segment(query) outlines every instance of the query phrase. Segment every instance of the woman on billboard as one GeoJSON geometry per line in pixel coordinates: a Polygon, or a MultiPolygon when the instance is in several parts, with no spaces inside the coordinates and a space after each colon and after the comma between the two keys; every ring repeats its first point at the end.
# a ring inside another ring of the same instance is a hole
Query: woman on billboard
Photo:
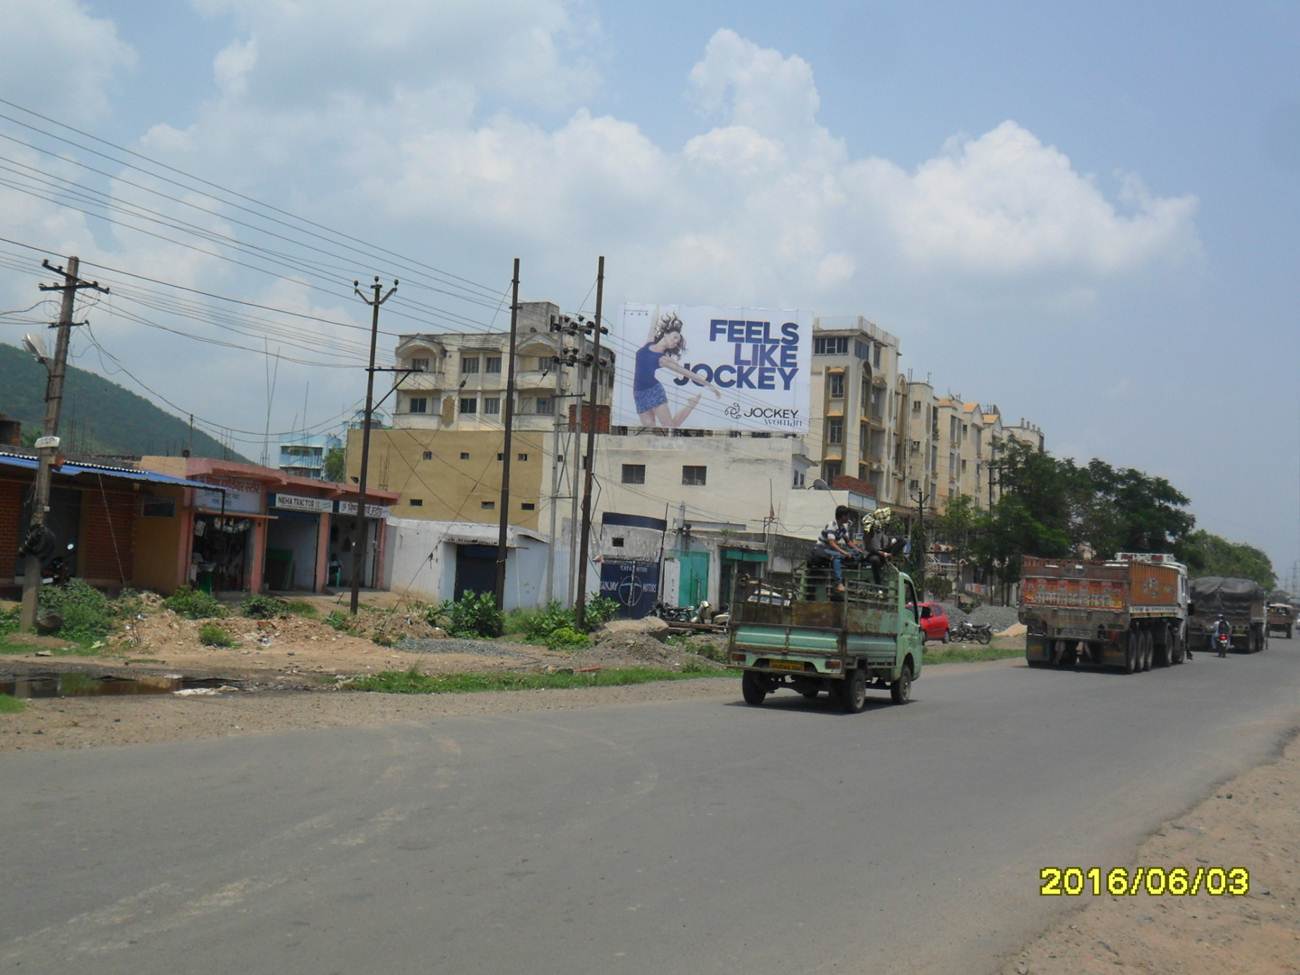
{"type": "Polygon", "coordinates": [[[649,428],[677,428],[681,426],[699,402],[703,392],[696,392],[679,412],[674,413],[669,406],[666,390],[656,376],[658,369],[666,369],[688,379],[698,386],[708,388],[720,399],[721,393],[714,385],[680,364],[679,360],[685,347],[682,322],[674,312],[662,315],[652,328],[649,341],[636,352],[633,386],[635,404],[642,426],[649,428]]]}

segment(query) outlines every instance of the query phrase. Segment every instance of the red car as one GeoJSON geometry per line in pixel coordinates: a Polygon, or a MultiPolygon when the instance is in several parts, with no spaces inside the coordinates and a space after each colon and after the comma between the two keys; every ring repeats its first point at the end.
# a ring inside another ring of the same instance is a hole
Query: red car
{"type": "Polygon", "coordinates": [[[936,640],[946,644],[949,640],[950,622],[942,605],[927,601],[920,603],[920,623],[925,641],[936,640]]]}

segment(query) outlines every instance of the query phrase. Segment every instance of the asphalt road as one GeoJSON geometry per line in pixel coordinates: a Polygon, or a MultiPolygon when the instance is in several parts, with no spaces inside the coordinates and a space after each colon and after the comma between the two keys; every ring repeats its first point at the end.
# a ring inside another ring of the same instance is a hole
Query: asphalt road
{"type": "Polygon", "coordinates": [[[1220,660],[1201,653],[1187,666],[1135,676],[1029,670],[1018,663],[935,668],[918,681],[912,705],[892,707],[884,694],[864,715],[844,716],[783,691],[757,710],[729,698],[444,720],[377,731],[333,730],[150,746],[0,756],[0,815],[5,843],[0,876],[0,971],[106,973],[568,973],[980,972],[1072,905],[1036,893],[1042,865],[1125,865],[1141,837],[1206,794],[1216,781],[1267,758],[1300,718],[1300,644],[1276,639],[1266,653],[1220,660]]]}

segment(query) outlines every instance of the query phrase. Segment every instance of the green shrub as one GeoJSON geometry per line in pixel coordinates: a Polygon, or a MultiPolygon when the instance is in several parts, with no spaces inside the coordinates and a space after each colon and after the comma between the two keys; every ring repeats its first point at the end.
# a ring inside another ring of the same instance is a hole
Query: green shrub
{"type": "Polygon", "coordinates": [[[140,592],[127,588],[120,591],[118,595],[112,602],[112,609],[114,614],[118,619],[127,620],[133,620],[144,613],[144,603],[140,592]]]}
{"type": "Polygon", "coordinates": [[[465,592],[459,600],[445,602],[439,606],[428,611],[425,616],[430,624],[441,626],[451,635],[457,637],[495,637],[502,633],[503,617],[496,605],[494,596],[489,593],[465,592]]]}
{"type": "Polygon", "coordinates": [[[329,613],[325,619],[326,624],[338,631],[350,632],[353,628],[353,618],[348,614],[338,610],[334,610],[329,613]]]}
{"type": "Polygon", "coordinates": [[[219,618],[225,615],[225,610],[221,603],[211,594],[186,586],[178,589],[164,600],[163,605],[177,614],[190,619],[197,619],[219,618]]]}
{"type": "Polygon", "coordinates": [[[251,594],[244,598],[240,605],[240,611],[243,616],[256,619],[267,619],[280,618],[289,615],[289,604],[284,600],[278,597],[259,594],[251,594]]]}
{"type": "Polygon", "coordinates": [[[219,624],[211,622],[207,622],[202,624],[199,630],[199,638],[201,643],[209,647],[228,648],[235,646],[237,641],[219,624]]]}
{"type": "Polygon", "coordinates": [[[308,618],[318,618],[320,614],[316,606],[306,600],[299,599],[286,601],[285,605],[287,613],[308,618]]]}
{"type": "Polygon", "coordinates": [[[553,651],[564,650],[572,650],[584,648],[590,645],[590,640],[587,635],[569,626],[562,626],[553,630],[545,639],[546,646],[553,651]]]}
{"type": "Polygon", "coordinates": [[[16,606],[8,610],[0,610],[0,636],[15,632],[19,629],[20,621],[20,607],[16,606]]]}
{"type": "Polygon", "coordinates": [[[73,579],[63,586],[43,586],[40,591],[39,604],[40,616],[55,615],[62,620],[56,631],[60,636],[79,643],[90,643],[107,637],[114,627],[115,613],[111,602],[105,595],[80,579],[73,579]]]}
{"type": "Polygon", "coordinates": [[[590,630],[609,621],[618,615],[619,607],[618,601],[606,596],[597,596],[586,603],[585,614],[586,629],[590,630]]]}

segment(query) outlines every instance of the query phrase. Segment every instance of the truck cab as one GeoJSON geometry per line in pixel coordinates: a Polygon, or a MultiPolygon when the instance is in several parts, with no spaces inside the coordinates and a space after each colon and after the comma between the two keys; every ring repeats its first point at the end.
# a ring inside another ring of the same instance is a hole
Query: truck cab
{"type": "Polygon", "coordinates": [[[742,693],[747,704],[760,706],[768,695],[785,687],[813,700],[824,691],[846,712],[863,711],[869,689],[888,689],[895,704],[910,701],[912,682],[920,677],[923,659],[919,600],[911,578],[887,565],[880,584],[875,584],[870,569],[845,562],[844,571],[845,592],[837,594],[829,567],[809,563],[796,570],[789,584],[775,584],[768,580],[741,579],[737,582],[728,631],[728,665],[742,671],[742,693]]]}

